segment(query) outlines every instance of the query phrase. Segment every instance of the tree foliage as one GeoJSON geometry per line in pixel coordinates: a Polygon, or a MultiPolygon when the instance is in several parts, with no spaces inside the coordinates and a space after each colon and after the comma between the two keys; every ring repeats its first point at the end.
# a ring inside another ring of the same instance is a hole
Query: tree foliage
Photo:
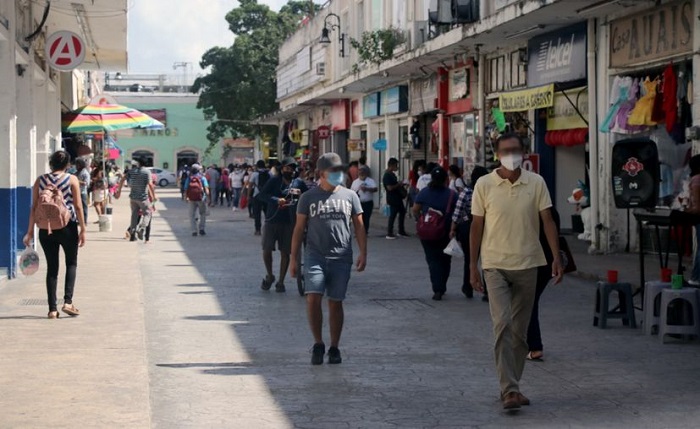
{"type": "Polygon", "coordinates": [[[239,0],[239,6],[227,13],[226,18],[230,29],[236,36],[233,45],[229,47],[213,47],[204,54],[200,63],[202,68],[210,68],[210,73],[196,80],[192,90],[196,93],[201,92],[197,107],[202,109],[206,118],[213,121],[208,128],[208,139],[213,145],[225,137],[249,136],[258,131],[248,122],[277,110],[276,95],[276,69],[278,62],[278,51],[282,43],[296,31],[304,17],[313,15],[320,7],[309,1],[289,1],[278,13],[256,0],[239,0]]]}

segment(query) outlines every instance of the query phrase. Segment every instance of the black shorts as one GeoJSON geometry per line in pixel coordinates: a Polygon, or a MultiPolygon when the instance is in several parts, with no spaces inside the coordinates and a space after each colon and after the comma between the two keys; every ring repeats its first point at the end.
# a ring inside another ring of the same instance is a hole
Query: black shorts
{"type": "Polygon", "coordinates": [[[278,249],[283,253],[290,254],[292,245],[292,238],[294,227],[294,225],[289,223],[274,223],[266,222],[263,228],[262,235],[262,247],[264,251],[274,251],[278,249]]]}

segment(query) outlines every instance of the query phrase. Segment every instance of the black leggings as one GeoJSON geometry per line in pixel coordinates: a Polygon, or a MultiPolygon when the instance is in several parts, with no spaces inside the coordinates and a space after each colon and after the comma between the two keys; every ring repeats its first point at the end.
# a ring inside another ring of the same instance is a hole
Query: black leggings
{"type": "Polygon", "coordinates": [[[72,300],[76,276],[79,237],[77,223],[71,222],[64,228],[57,230],[53,230],[51,235],[47,230],[41,229],[39,232],[39,240],[45,255],[47,266],[46,284],[48,300],[49,311],[57,311],[57,284],[59,268],[59,258],[60,248],[62,247],[65,255],[66,273],[64,291],[64,304],[72,304],[72,300]]]}

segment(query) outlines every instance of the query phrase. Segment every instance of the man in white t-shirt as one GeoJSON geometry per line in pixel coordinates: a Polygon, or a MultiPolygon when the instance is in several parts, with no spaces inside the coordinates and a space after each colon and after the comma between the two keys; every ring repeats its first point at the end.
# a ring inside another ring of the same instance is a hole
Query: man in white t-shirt
{"type": "Polygon", "coordinates": [[[416,187],[419,193],[422,190],[427,187],[431,180],[431,173],[434,168],[438,166],[436,163],[431,162],[426,165],[425,173],[420,176],[417,180],[416,187]]]}
{"type": "Polygon", "coordinates": [[[229,175],[229,179],[232,191],[233,197],[233,211],[235,211],[239,206],[242,193],[243,183],[244,171],[239,165],[235,166],[235,167],[233,172],[229,175]]]}
{"type": "Polygon", "coordinates": [[[361,205],[363,212],[362,214],[364,226],[367,233],[369,232],[369,223],[374,206],[374,195],[378,190],[377,184],[370,176],[370,168],[363,164],[358,171],[358,178],[353,181],[351,185],[351,190],[357,193],[360,199],[361,205]]]}

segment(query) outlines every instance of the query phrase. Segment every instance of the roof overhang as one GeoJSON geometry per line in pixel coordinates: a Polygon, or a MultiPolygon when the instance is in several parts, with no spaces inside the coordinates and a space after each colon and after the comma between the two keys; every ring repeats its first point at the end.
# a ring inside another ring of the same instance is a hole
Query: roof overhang
{"type": "MultiPolygon", "coordinates": [[[[71,31],[81,36],[88,48],[84,63],[78,68],[86,70],[119,71],[126,71],[128,66],[127,43],[127,0],[56,0],[52,2],[47,21],[45,26],[47,37],[57,31],[65,30],[71,31]]],[[[34,8],[33,12],[34,16],[41,17],[44,12],[45,2],[33,2],[34,8]]]]}

